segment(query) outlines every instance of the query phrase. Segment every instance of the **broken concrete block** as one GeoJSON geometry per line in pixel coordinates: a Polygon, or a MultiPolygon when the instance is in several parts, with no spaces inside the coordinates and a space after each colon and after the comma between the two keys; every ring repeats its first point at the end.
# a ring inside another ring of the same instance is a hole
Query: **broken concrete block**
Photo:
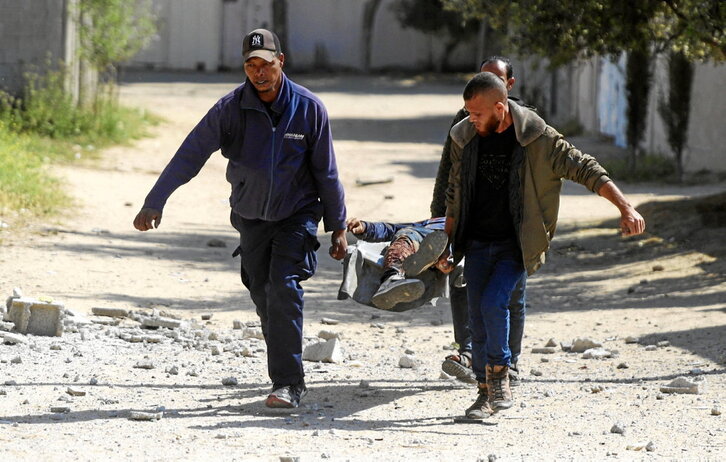
{"type": "Polygon", "coordinates": [[[66,393],[72,396],[85,396],[86,392],[80,389],[71,387],[67,387],[66,393]]]}
{"type": "Polygon", "coordinates": [[[2,337],[4,343],[9,344],[24,344],[28,343],[27,339],[23,336],[18,334],[10,333],[2,333],[1,337],[2,337]]]}
{"type": "Polygon", "coordinates": [[[66,406],[52,406],[49,410],[53,413],[69,413],[70,411],[70,407],[66,406]]]}
{"type": "Polygon", "coordinates": [[[338,363],[342,361],[343,356],[339,341],[336,337],[323,342],[314,343],[305,347],[302,357],[303,360],[319,362],[338,363]]]}
{"type": "Polygon", "coordinates": [[[685,377],[678,377],[666,385],[660,387],[660,391],[664,393],[689,394],[698,394],[702,393],[705,385],[705,379],[698,380],[694,379],[692,380],[685,377]]]}
{"type": "Polygon", "coordinates": [[[243,327],[243,323],[239,320],[233,320],[233,329],[236,330],[241,330],[243,327]]]}
{"type": "Polygon", "coordinates": [[[582,359],[603,359],[612,357],[612,352],[603,348],[593,348],[586,350],[583,354],[582,359]]]}
{"type": "Polygon", "coordinates": [[[63,333],[63,320],[65,312],[62,304],[45,302],[28,298],[16,298],[12,300],[7,319],[15,324],[15,330],[20,333],[47,336],[61,336],[63,333]]]}
{"type": "Polygon", "coordinates": [[[8,332],[12,331],[14,327],[14,323],[10,322],[8,322],[0,321],[0,331],[3,331],[8,332]]]}
{"type": "Polygon", "coordinates": [[[155,421],[160,420],[163,416],[163,412],[148,412],[134,411],[130,411],[129,418],[130,420],[141,421],[155,421]]]}
{"type": "Polygon", "coordinates": [[[410,355],[405,354],[400,357],[399,362],[399,367],[404,368],[414,368],[417,366],[417,362],[415,358],[414,357],[410,355]]]}
{"type": "Polygon", "coordinates": [[[133,367],[135,368],[144,369],[151,370],[149,369],[154,369],[155,367],[152,361],[148,360],[144,360],[137,362],[133,367]]]}
{"type": "Polygon", "coordinates": [[[238,383],[237,379],[234,377],[229,377],[222,379],[222,384],[225,386],[236,386],[238,383]]]}
{"type": "Polygon", "coordinates": [[[143,327],[149,327],[154,328],[163,327],[171,329],[179,328],[181,325],[181,321],[172,318],[164,317],[141,317],[140,321],[143,327]]]}
{"type": "Polygon", "coordinates": [[[92,313],[97,316],[101,316],[117,318],[125,318],[129,316],[129,311],[125,309],[118,308],[92,307],[92,313]]]}
{"type": "Polygon", "coordinates": [[[589,349],[598,348],[602,346],[602,344],[595,341],[589,338],[576,338],[572,343],[571,351],[577,353],[582,353],[589,349]]]}
{"type": "Polygon", "coordinates": [[[242,335],[243,339],[254,338],[262,340],[264,339],[264,336],[262,330],[258,328],[245,328],[242,335]]]}

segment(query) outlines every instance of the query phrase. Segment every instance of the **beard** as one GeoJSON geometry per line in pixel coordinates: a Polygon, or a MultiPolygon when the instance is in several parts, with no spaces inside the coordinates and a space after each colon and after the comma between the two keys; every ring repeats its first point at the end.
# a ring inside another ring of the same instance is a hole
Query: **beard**
{"type": "Polygon", "coordinates": [[[495,132],[500,125],[501,121],[496,118],[496,115],[492,115],[486,122],[481,125],[481,130],[477,129],[477,133],[481,136],[487,136],[495,132]]]}

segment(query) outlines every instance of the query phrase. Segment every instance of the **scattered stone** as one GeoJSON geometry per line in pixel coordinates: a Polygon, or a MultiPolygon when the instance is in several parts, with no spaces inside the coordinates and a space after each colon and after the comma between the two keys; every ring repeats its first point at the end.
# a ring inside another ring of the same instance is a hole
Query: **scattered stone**
{"type": "Polygon", "coordinates": [[[6,344],[27,344],[28,342],[26,338],[22,335],[11,333],[2,333],[3,342],[6,344]]]}
{"type": "Polygon", "coordinates": [[[543,374],[540,370],[536,369],[531,369],[531,375],[536,376],[538,377],[543,375],[543,374]]]}
{"type": "Polygon", "coordinates": [[[130,411],[129,416],[129,420],[140,421],[156,421],[160,420],[163,416],[163,412],[148,412],[134,411],[130,411]]]}
{"type": "Polygon", "coordinates": [[[89,381],[89,385],[90,385],[94,386],[98,384],[98,379],[96,377],[92,377],[89,381]]]}
{"type": "Polygon", "coordinates": [[[721,411],[719,407],[718,406],[714,406],[711,410],[711,415],[715,416],[719,416],[721,415],[721,411]]]}
{"type": "Polygon", "coordinates": [[[211,354],[214,355],[220,355],[222,352],[221,347],[220,349],[219,345],[212,345],[211,348],[211,354]]]}
{"type": "Polygon", "coordinates": [[[236,330],[240,330],[244,328],[242,321],[238,320],[233,320],[233,329],[236,330]]]}
{"type": "Polygon", "coordinates": [[[595,385],[590,388],[590,392],[594,394],[603,392],[606,388],[602,385],[595,385]]]}
{"type": "Polygon", "coordinates": [[[369,381],[365,380],[361,380],[358,387],[366,389],[371,387],[369,381]]]}
{"type": "Polygon", "coordinates": [[[649,345],[644,348],[645,351],[655,351],[657,350],[657,346],[655,345],[649,345]]]}
{"type": "Polygon", "coordinates": [[[167,373],[171,375],[178,375],[179,371],[179,369],[177,366],[173,366],[169,368],[168,367],[167,373]]]}
{"type": "Polygon", "coordinates": [[[300,457],[296,456],[280,456],[279,460],[281,461],[279,462],[300,462],[300,457]]]}
{"type": "Polygon", "coordinates": [[[621,434],[621,435],[625,433],[625,426],[619,423],[616,423],[611,427],[610,432],[616,434],[621,434]]]}
{"type": "Polygon", "coordinates": [[[638,337],[632,336],[627,336],[624,340],[626,344],[636,344],[640,342],[640,340],[638,337]]]}
{"type": "Polygon", "coordinates": [[[19,356],[15,356],[17,357],[12,358],[10,362],[13,364],[21,364],[22,362],[22,358],[19,356]]]}
{"type": "Polygon", "coordinates": [[[691,380],[682,376],[675,379],[668,384],[660,387],[660,391],[664,393],[689,394],[701,394],[705,385],[705,380],[691,380]]]}
{"type": "Polygon", "coordinates": [[[206,242],[208,247],[221,248],[226,248],[227,246],[226,242],[220,239],[216,238],[213,238],[206,242]]]}
{"type": "Polygon", "coordinates": [[[234,377],[228,377],[223,379],[222,380],[222,384],[225,386],[234,386],[238,385],[238,382],[236,378],[234,377]]]}
{"type": "Polygon", "coordinates": [[[705,371],[703,369],[699,368],[694,368],[689,371],[689,374],[694,375],[701,375],[705,374],[705,371]]]}
{"type": "Polygon", "coordinates": [[[329,340],[335,338],[339,339],[341,338],[341,334],[339,333],[327,330],[321,330],[318,334],[317,336],[322,339],[329,340]]]}
{"type": "Polygon", "coordinates": [[[155,367],[152,361],[148,360],[144,360],[137,362],[134,366],[134,368],[145,369],[149,370],[150,369],[154,369],[155,367]]]}
{"type": "Polygon", "coordinates": [[[329,318],[323,318],[319,321],[323,324],[330,325],[336,325],[340,323],[340,321],[335,319],[329,318]]]}
{"type": "Polygon", "coordinates": [[[670,346],[670,342],[666,340],[662,341],[657,342],[656,346],[659,347],[664,348],[670,346]]]}
{"type": "Polygon", "coordinates": [[[417,362],[415,358],[413,356],[404,354],[400,357],[399,362],[399,367],[404,368],[414,368],[417,366],[417,362]]]}
{"type": "Polygon", "coordinates": [[[657,264],[652,267],[652,271],[655,272],[664,271],[664,269],[665,269],[663,265],[657,264]]]}
{"type": "Polygon", "coordinates": [[[308,361],[334,363],[342,362],[343,358],[342,347],[341,349],[339,338],[334,338],[321,342],[313,343],[306,346],[303,352],[302,359],[308,361]]]}
{"type": "Polygon", "coordinates": [[[656,447],[652,441],[645,446],[646,451],[649,452],[654,452],[656,449],[656,447]]]}
{"type": "Polygon", "coordinates": [[[7,394],[7,392],[5,390],[1,389],[0,390],[0,396],[6,396],[7,394]]]}
{"type": "Polygon", "coordinates": [[[554,338],[550,338],[546,344],[545,343],[545,347],[557,347],[558,344],[557,343],[554,338]]]}
{"type": "Polygon", "coordinates": [[[50,408],[50,412],[55,413],[69,413],[71,409],[70,408],[69,406],[53,406],[50,408]]]}
{"type": "Polygon", "coordinates": [[[118,308],[96,307],[92,307],[92,313],[97,316],[102,316],[116,318],[125,318],[129,316],[129,311],[125,309],[118,308]]]}
{"type": "Polygon", "coordinates": [[[385,325],[384,325],[381,323],[372,323],[371,322],[370,327],[380,329],[385,329],[385,325]]]}
{"type": "MultiPolygon", "coordinates": [[[[8,322],[0,321],[0,330],[1,331],[9,332],[13,330],[15,325],[11,322],[8,322]]],[[[0,320],[3,319],[0,315],[0,320]]]]}
{"type": "Polygon", "coordinates": [[[14,380],[6,380],[4,383],[5,386],[13,386],[17,385],[17,382],[14,380]]]}
{"type": "Polygon", "coordinates": [[[646,443],[642,442],[644,443],[639,443],[632,445],[628,445],[626,446],[626,450],[637,451],[641,451],[646,448],[646,446],[650,443],[646,443]]]}
{"type": "Polygon", "coordinates": [[[201,315],[201,319],[204,321],[207,321],[212,319],[213,315],[212,313],[206,313],[201,315]]]}
{"type": "Polygon", "coordinates": [[[549,358],[545,357],[541,357],[540,360],[540,362],[544,363],[548,363],[550,361],[549,358]]]}
{"type": "Polygon", "coordinates": [[[610,358],[613,356],[612,352],[603,348],[593,348],[585,351],[582,356],[583,359],[601,359],[610,358]]]}
{"type": "Polygon", "coordinates": [[[63,350],[60,344],[55,343],[49,346],[50,350],[57,351],[63,350]]]}
{"type": "Polygon", "coordinates": [[[572,343],[570,343],[562,342],[561,344],[560,342],[560,346],[562,350],[562,351],[569,352],[572,350],[572,343]]]}
{"type": "Polygon", "coordinates": [[[577,353],[583,353],[589,349],[598,348],[602,347],[602,344],[595,341],[590,338],[576,338],[572,343],[571,351],[577,353]]]}
{"type": "Polygon", "coordinates": [[[153,328],[157,328],[162,327],[171,329],[175,329],[181,327],[181,321],[179,320],[168,317],[153,317],[141,316],[140,320],[142,327],[153,328]]]}
{"type": "Polygon", "coordinates": [[[629,367],[628,363],[622,362],[617,365],[617,369],[628,369],[629,367]]]}
{"type": "Polygon", "coordinates": [[[66,391],[66,393],[72,396],[83,396],[87,395],[85,391],[77,388],[69,387],[68,387],[66,391]]]}
{"type": "Polygon", "coordinates": [[[553,347],[542,347],[538,348],[533,348],[531,352],[534,354],[552,354],[556,353],[556,349],[553,347]]]}
{"type": "Polygon", "coordinates": [[[257,339],[264,340],[264,336],[262,331],[260,328],[256,328],[248,327],[243,330],[243,334],[242,335],[243,339],[253,338],[257,339]]]}

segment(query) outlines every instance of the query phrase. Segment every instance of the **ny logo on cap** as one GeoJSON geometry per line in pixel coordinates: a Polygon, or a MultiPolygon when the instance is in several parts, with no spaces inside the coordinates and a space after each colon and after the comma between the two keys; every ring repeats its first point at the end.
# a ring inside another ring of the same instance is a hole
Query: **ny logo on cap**
{"type": "Polygon", "coordinates": [[[262,35],[260,34],[256,34],[251,37],[251,47],[262,47],[262,35]]]}

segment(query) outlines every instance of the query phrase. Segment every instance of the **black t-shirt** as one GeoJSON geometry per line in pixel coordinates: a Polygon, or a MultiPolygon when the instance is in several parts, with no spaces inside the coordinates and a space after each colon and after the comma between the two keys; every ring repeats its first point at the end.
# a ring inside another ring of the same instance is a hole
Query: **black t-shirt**
{"type": "Polygon", "coordinates": [[[496,241],[517,238],[509,206],[509,182],[512,154],[517,142],[513,123],[504,132],[491,134],[483,137],[479,136],[476,181],[465,232],[467,240],[490,241],[496,241]]]}

